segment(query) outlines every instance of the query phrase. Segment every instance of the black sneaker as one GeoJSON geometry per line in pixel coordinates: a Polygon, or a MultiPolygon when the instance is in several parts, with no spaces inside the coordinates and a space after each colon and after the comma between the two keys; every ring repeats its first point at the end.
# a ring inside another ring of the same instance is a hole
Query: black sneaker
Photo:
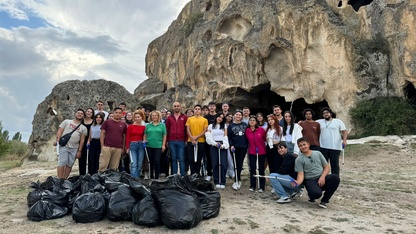
{"type": "Polygon", "coordinates": [[[327,204],[329,203],[322,201],[321,201],[319,205],[319,207],[326,209],[327,208],[327,204]]]}
{"type": "Polygon", "coordinates": [[[303,191],[301,190],[297,190],[299,191],[296,191],[290,195],[290,199],[292,199],[292,200],[298,197],[301,197],[303,195],[303,191]]]}
{"type": "Polygon", "coordinates": [[[313,199],[309,198],[308,201],[308,203],[313,204],[315,204],[315,199],[313,199]]]}

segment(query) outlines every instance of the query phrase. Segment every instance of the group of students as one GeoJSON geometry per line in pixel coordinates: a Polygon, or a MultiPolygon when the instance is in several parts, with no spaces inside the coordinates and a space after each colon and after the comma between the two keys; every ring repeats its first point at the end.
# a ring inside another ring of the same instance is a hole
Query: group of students
{"type": "Polygon", "coordinates": [[[135,112],[126,112],[124,102],[110,114],[103,110],[104,102],[98,101],[96,111],[89,107],[86,112],[78,109],[73,120],[66,120],[61,124],[57,134],[57,138],[75,129],[74,133],[68,145],[59,148],[58,176],[62,178],[68,177],[75,159],[79,158],[80,174],[85,174],[86,163],[88,153],[88,173],[92,174],[110,169],[117,170],[124,163],[133,177],[140,177],[147,158],[150,164],[149,173],[151,179],[159,179],[161,163],[164,159],[164,155],[168,151],[171,158],[171,174],[196,174],[205,176],[206,180],[213,180],[216,188],[225,189],[227,177],[234,177],[235,181],[232,185],[233,190],[238,190],[242,187],[241,176],[244,160],[247,154],[250,179],[249,191],[265,192],[265,178],[269,177],[275,193],[280,197],[277,203],[288,203],[301,192],[304,185],[312,203],[326,191],[319,206],[325,207],[339,183],[339,158],[342,147],[346,146],[347,132],[342,121],[333,117],[332,111],[326,107],[322,109],[323,119],[314,121],[314,112],[310,109],[305,109],[303,113],[304,120],[296,123],[293,113],[289,111],[282,113],[281,107],[277,105],[273,106],[273,113],[265,117],[261,112],[251,116],[249,108],[237,109],[234,114],[230,113],[228,103],[221,103],[222,112],[216,112],[217,103],[211,101],[207,106],[195,105],[193,109],[187,109],[184,115],[181,111],[182,107],[179,102],[174,102],[170,111],[165,108],[160,111],[147,111],[139,107],[135,112]],[[265,176],[265,170],[269,166],[270,176],[265,176]],[[334,177],[338,177],[338,184],[332,182],[334,177]],[[129,156],[123,159],[123,153],[129,156]],[[332,181],[326,184],[326,180],[332,181]],[[319,189],[321,193],[318,197],[319,189]]]}

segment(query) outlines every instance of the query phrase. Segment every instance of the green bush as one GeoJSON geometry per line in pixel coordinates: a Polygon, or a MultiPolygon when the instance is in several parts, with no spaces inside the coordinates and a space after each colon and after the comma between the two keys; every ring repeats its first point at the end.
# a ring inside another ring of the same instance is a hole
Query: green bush
{"type": "Polygon", "coordinates": [[[399,97],[379,97],[372,99],[359,101],[354,108],[350,109],[350,115],[352,123],[355,127],[359,135],[363,137],[365,136],[378,135],[405,135],[416,134],[416,110],[405,98],[399,97]]]}
{"type": "Polygon", "coordinates": [[[19,141],[13,140],[9,142],[10,146],[8,153],[9,154],[14,155],[19,157],[17,158],[21,158],[27,154],[28,150],[28,146],[26,143],[19,141]]]}

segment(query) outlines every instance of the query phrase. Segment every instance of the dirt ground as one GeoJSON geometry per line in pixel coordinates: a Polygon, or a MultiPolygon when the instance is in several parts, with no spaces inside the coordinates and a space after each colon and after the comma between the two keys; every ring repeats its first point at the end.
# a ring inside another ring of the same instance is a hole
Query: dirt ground
{"type": "Polygon", "coordinates": [[[80,224],[73,221],[71,215],[58,219],[36,222],[29,221],[26,216],[28,210],[26,198],[30,190],[29,186],[32,181],[43,181],[50,175],[55,176],[55,170],[56,162],[27,162],[23,166],[0,172],[0,233],[416,233],[416,209],[415,180],[416,163],[414,143],[403,146],[392,145],[377,141],[360,145],[348,145],[345,151],[345,165],[341,165],[341,185],[331,200],[327,209],[322,209],[316,204],[308,204],[306,193],[301,197],[288,204],[276,204],[277,197],[270,193],[271,187],[267,187],[265,193],[249,192],[248,187],[248,176],[244,176],[243,187],[239,192],[231,189],[232,180],[228,180],[226,189],[221,191],[221,210],[218,217],[203,221],[196,227],[190,230],[170,230],[165,227],[147,228],[136,225],[132,222],[113,222],[106,219],[96,223],[80,224]]]}

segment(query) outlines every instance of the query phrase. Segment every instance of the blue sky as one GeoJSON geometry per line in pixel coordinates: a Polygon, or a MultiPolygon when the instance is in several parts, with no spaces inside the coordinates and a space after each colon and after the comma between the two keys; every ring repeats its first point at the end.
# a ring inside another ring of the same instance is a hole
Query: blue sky
{"type": "Polygon", "coordinates": [[[24,142],[29,139],[32,129],[32,121],[37,106],[49,95],[56,84],[67,80],[78,79],[82,80],[101,79],[111,80],[119,83],[132,93],[139,83],[146,79],[145,70],[145,57],[147,46],[151,41],[164,33],[189,0],[102,0],[98,1],[88,0],[44,0],[40,1],[26,0],[1,0],[0,8],[0,119],[4,128],[9,131],[11,137],[16,132],[22,132],[24,142]]]}

